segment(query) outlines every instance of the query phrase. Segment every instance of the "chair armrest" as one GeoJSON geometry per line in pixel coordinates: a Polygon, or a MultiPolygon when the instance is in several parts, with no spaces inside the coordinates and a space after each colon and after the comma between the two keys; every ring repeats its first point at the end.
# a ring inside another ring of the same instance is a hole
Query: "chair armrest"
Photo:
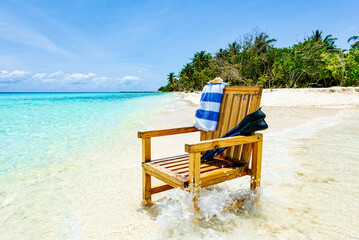
{"type": "Polygon", "coordinates": [[[248,136],[240,136],[221,138],[203,141],[199,143],[193,144],[185,144],[185,151],[189,153],[192,153],[205,151],[218,148],[229,147],[237,145],[252,143],[258,142],[262,141],[264,135],[260,134],[254,134],[256,135],[248,136]]]}
{"type": "Polygon", "coordinates": [[[138,138],[147,138],[163,136],[179,134],[194,132],[201,131],[196,128],[192,126],[193,127],[187,127],[168,129],[158,130],[138,132],[138,138]]]}

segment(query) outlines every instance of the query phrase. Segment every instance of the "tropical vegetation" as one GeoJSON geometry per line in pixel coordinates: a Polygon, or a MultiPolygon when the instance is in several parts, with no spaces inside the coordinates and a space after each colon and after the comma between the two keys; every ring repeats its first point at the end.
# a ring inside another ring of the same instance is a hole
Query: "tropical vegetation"
{"type": "Polygon", "coordinates": [[[159,91],[186,91],[201,90],[208,81],[220,76],[223,80],[231,85],[253,85],[262,86],[268,88],[319,87],[342,86],[359,86],[359,36],[349,37],[348,42],[352,44],[349,50],[341,49],[335,45],[336,38],[331,35],[323,36],[320,30],[313,31],[312,35],[308,37],[290,47],[285,47],[279,48],[274,46],[276,39],[270,38],[266,33],[255,30],[243,36],[232,43],[228,44],[227,48],[222,48],[217,52],[213,54],[202,51],[195,53],[190,63],[185,64],[178,74],[172,72],[168,74],[168,85],[159,88],[159,91]]]}

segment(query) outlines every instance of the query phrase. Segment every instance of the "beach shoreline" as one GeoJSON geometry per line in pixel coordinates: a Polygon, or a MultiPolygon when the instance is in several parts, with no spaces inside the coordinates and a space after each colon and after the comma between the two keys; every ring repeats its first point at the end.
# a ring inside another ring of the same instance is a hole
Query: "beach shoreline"
{"type": "MultiPolygon", "coordinates": [[[[281,106],[304,107],[328,107],[332,108],[339,107],[359,107],[359,87],[337,87],[323,88],[290,88],[268,89],[263,89],[263,93],[261,103],[262,106],[281,106]]],[[[180,92],[174,92],[178,95],[185,100],[190,101],[192,104],[197,105],[199,104],[201,92],[194,92],[190,93],[180,92]]]]}

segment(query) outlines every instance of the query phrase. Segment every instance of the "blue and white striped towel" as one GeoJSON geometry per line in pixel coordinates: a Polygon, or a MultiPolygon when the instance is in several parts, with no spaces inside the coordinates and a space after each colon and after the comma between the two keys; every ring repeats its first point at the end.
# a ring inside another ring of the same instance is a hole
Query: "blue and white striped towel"
{"type": "Polygon", "coordinates": [[[219,83],[221,84],[207,84],[203,89],[199,106],[196,112],[195,117],[194,126],[198,129],[204,131],[215,131],[217,126],[218,119],[220,107],[222,99],[223,94],[223,90],[228,84],[219,83]]]}

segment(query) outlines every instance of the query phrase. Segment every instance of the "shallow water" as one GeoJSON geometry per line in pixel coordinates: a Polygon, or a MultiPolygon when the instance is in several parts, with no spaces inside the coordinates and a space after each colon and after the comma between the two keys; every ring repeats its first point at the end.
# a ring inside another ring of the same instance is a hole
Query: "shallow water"
{"type": "MultiPolygon", "coordinates": [[[[249,178],[237,179],[202,190],[199,204],[201,209],[200,221],[195,225],[192,221],[194,215],[189,211],[190,201],[187,193],[180,190],[172,190],[154,196],[155,206],[148,208],[141,208],[141,143],[136,137],[137,130],[191,125],[195,107],[173,95],[158,96],[158,102],[151,97],[138,99],[132,105],[139,110],[128,114],[119,121],[116,116],[112,124],[101,123],[93,125],[98,132],[81,146],[75,138],[72,144],[65,147],[65,155],[60,154],[61,160],[42,161],[37,165],[26,165],[18,171],[9,170],[0,177],[0,239],[329,239],[357,239],[359,235],[359,206],[356,200],[359,196],[359,163],[357,155],[359,151],[359,110],[354,108],[345,110],[278,107],[264,108],[270,127],[264,136],[262,186],[259,195],[249,192],[249,178]],[[244,196],[248,198],[236,211],[221,211],[230,201],[244,196]]],[[[183,152],[183,143],[198,141],[198,133],[153,139],[153,157],[183,152]]],[[[100,107],[103,120],[116,106],[106,103],[100,107]]],[[[54,152],[52,156],[57,156],[64,145],[59,143],[59,152],[54,152]]],[[[74,138],[80,135],[77,131],[74,138]]],[[[73,119],[72,125],[77,125],[73,119]]]]}
{"type": "MultiPolygon", "coordinates": [[[[122,179],[121,171],[128,167],[126,160],[119,159],[131,154],[131,146],[138,143],[133,130],[144,124],[147,117],[157,113],[173,96],[166,94],[142,93],[56,93],[46,94],[0,94],[0,208],[0,239],[65,239],[75,235],[75,239],[82,235],[82,214],[77,214],[76,203],[86,208],[89,201],[96,201],[94,195],[98,194],[97,189],[108,185],[105,178],[113,168],[122,179]]],[[[112,194],[102,195],[110,200],[112,194]]],[[[136,166],[137,161],[130,161],[136,166]]]]}
{"type": "Polygon", "coordinates": [[[162,106],[161,102],[169,94],[141,93],[26,93],[0,94],[0,175],[15,171],[23,171],[44,165],[50,164],[66,157],[68,151],[72,151],[85,146],[103,141],[108,137],[107,133],[120,125],[132,113],[142,113],[149,109],[162,106]]]}
{"type": "MultiPolygon", "coordinates": [[[[262,187],[258,198],[248,190],[249,179],[237,180],[226,182],[202,193],[200,202],[202,219],[199,224],[195,226],[189,220],[191,215],[186,211],[186,205],[182,204],[188,197],[175,192],[171,193],[160,201],[158,213],[156,220],[161,232],[154,234],[149,239],[325,239],[359,239],[359,204],[356,200],[359,196],[359,161],[358,157],[359,147],[359,109],[342,110],[335,114],[327,117],[323,116],[323,109],[311,109],[312,114],[312,119],[297,126],[269,132],[264,135],[264,141],[262,175],[262,187]],[[252,196],[236,211],[222,212],[224,205],[245,195],[252,196]]],[[[264,109],[268,116],[269,125],[280,120],[270,115],[276,112],[287,112],[282,121],[292,119],[294,114],[301,123],[310,109],[292,108],[274,108],[264,109]]],[[[332,109],[327,112],[333,114],[332,109]]]]}

